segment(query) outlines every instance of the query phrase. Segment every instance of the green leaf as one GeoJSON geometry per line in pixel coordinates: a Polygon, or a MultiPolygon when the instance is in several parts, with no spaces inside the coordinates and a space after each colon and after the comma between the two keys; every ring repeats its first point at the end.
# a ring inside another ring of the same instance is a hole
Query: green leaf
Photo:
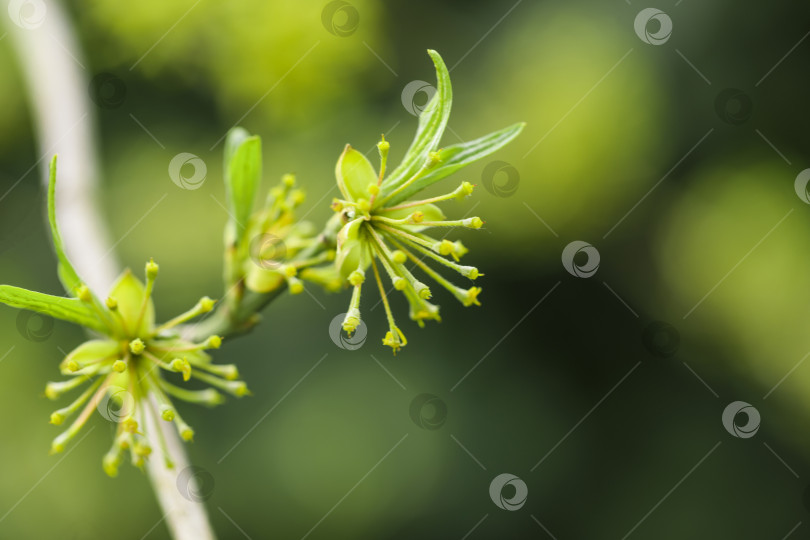
{"type": "Polygon", "coordinates": [[[117,300],[118,310],[130,333],[140,336],[148,335],[154,326],[155,310],[151,297],[147,300],[145,310],[143,306],[144,298],[146,293],[144,285],[132,274],[130,270],[125,270],[113,286],[110,295],[117,300]],[[137,321],[141,320],[140,325],[136,328],[137,321]],[[143,309],[143,317],[140,317],[143,309]]]}
{"type": "Polygon", "coordinates": [[[52,235],[52,239],[58,262],[58,275],[61,282],[67,293],[74,296],[78,287],[82,285],[82,282],[73,266],[65,254],[63,245],[56,218],[55,205],[56,172],[57,158],[55,154],[50,163],[50,169],[48,195],[48,217],[52,235]]]}
{"type": "Polygon", "coordinates": [[[235,128],[229,132],[225,147],[225,183],[227,200],[236,233],[236,241],[240,241],[243,236],[251,214],[261,177],[262,162],[261,155],[261,139],[257,136],[250,136],[247,131],[241,128],[235,128]]]}
{"type": "Polygon", "coordinates": [[[338,186],[342,194],[347,200],[355,202],[362,198],[368,200],[370,196],[368,189],[370,184],[377,184],[378,177],[372,165],[364,155],[347,144],[337,163],[335,172],[338,186]]]}
{"type": "Polygon", "coordinates": [[[417,132],[414,139],[403,160],[388,176],[383,183],[382,198],[412,177],[420,170],[427,160],[428,153],[437,149],[447,124],[452,104],[452,89],[448,70],[440,55],[435,50],[427,50],[435,65],[437,78],[437,91],[420,115],[417,132]]]}
{"type": "Polygon", "coordinates": [[[0,285],[0,302],[15,308],[27,309],[45,315],[75,323],[100,332],[107,332],[106,327],[93,310],[89,306],[78,299],[54,296],[7,285],[0,285]]]}
{"type": "Polygon", "coordinates": [[[471,141],[450,146],[441,150],[440,155],[441,163],[423,177],[417,180],[388,200],[386,204],[392,206],[409,198],[426,187],[452,174],[462,168],[495,152],[513,140],[524,129],[525,123],[517,123],[508,127],[471,141]]]}

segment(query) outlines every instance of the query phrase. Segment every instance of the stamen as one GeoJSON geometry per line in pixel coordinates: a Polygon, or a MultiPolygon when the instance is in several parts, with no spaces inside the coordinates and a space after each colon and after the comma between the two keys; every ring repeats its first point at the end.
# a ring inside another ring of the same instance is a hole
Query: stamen
{"type": "Polygon", "coordinates": [[[354,332],[361,321],[361,316],[359,308],[361,293],[361,285],[356,285],[354,288],[349,308],[344,318],[342,325],[342,329],[350,335],[354,332]]]}
{"type": "Polygon", "coordinates": [[[172,328],[202,314],[209,312],[213,309],[216,302],[207,296],[200,299],[196,305],[191,309],[184,313],[159,326],[154,333],[156,335],[164,331],[172,328]]]}
{"type": "Polygon", "coordinates": [[[71,404],[52,413],[50,417],[50,423],[56,425],[61,425],[64,421],[67,418],[76,412],[93,394],[105,379],[99,378],[89,387],[71,404]]]}
{"type": "Polygon", "coordinates": [[[237,397],[242,397],[250,394],[246,384],[244,381],[226,381],[212,375],[198,371],[195,371],[191,374],[196,378],[213,386],[231,394],[237,397]]]}
{"type": "MultiPolygon", "coordinates": [[[[454,270],[465,277],[474,280],[483,274],[479,272],[477,268],[470,266],[465,266],[459,265],[436,254],[435,252],[428,250],[417,244],[408,240],[405,240],[411,247],[417,250],[424,255],[454,270]]],[[[392,239],[391,241],[401,249],[403,249],[412,259],[414,255],[410,255],[407,249],[401,246],[397,241],[392,239]]]]}
{"type": "Polygon", "coordinates": [[[45,394],[48,399],[55,400],[59,398],[62,394],[74,389],[91,380],[91,377],[84,375],[79,375],[65,381],[53,382],[48,382],[45,390],[45,394]]]}
{"type": "Polygon", "coordinates": [[[104,379],[100,379],[102,382],[79,416],[67,430],[59,435],[52,441],[51,448],[51,453],[58,453],[64,451],[66,445],[81,429],[94,411],[105,392],[111,380],[111,375],[104,379]]]}
{"type": "Polygon", "coordinates": [[[394,355],[398,349],[407,344],[407,340],[398,328],[395,323],[385,290],[378,270],[374,259],[372,257],[371,264],[380,293],[388,321],[390,330],[383,340],[383,344],[392,347],[394,355]]]}
{"type": "Polygon", "coordinates": [[[386,212],[399,210],[443,201],[455,198],[460,200],[472,193],[474,186],[468,182],[464,182],[455,190],[447,194],[421,200],[408,202],[391,207],[379,208],[377,212],[386,212]]]}
{"type": "Polygon", "coordinates": [[[168,394],[178,399],[191,403],[208,406],[214,406],[225,402],[224,396],[212,388],[208,388],[201,390],[190,390],[176,386],[158,377],[158,383],[162,389],[168,394]]]}

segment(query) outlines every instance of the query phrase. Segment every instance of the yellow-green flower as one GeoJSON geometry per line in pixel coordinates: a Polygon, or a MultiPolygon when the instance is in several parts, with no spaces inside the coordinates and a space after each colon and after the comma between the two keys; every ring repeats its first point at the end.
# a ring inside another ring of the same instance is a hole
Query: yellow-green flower
{"type": "MultiPolygon", "coordinates": [[[[60,364],[60,372],[69,379],[46,384],[45,395],[53,401],[84,386],[85,390],[69,404],[53,412],[49,421],[56,426],[71,420],[69,427],[52,441],[52,453],[62,452],[97,410],[106,419],[118,423],[112,448],[103,458],[104,471],[115,477],[125,452],[129,451],[134,464],[141,467],[153,449],[144,430],[149,416],[156,421],[173,422],[180,436],[187,441],[192,440],[194,432],[178,413],[172,398],[211,407],[225,400],[219,390],[240,397],[249,394],[246,384],[239,380],[235,365],[215,365],[205,350],[220,348],[222,339],[214,334],[199,344],[185,340],[179,334],[180,325],[213,309],[215,302],[204,296],[192,309],[162,324],[156,324],[152,294],[159,267],[152,261],[146,264],[146,285],[127,270],[120,276],[104,303],[84,284],[65,255],[55,218],[54,195],[56,158],[51,162],[51,179],[49,191],[49,215],[55,249],[59,260],[59,276],[70,297],[59,297],[0,284],[0,301],[14,307],[32,310],[81,325],[95,336],[70,352],[60,364]],[[200,390],[185,389],[183,383],[195,378],[211,387],[200,390]]],[[[155,439],[162,441],[162,435],[159,429],[155,439]]],[[[167,452],[162,451],[169,465],[167,452]]]]}
{"type": "Polygon", "coordinates": [[[447,194],[413,201],[417,193],[461,168],[497,150],[515,138],[522,131],[523,124],[517,124],[472,141],[443,148],[438,147],[450,114],[452,94],[448,71],[439,54],[430,50],[437,74],[437,92],[420,116],[416,136],[400,165],[387,174],[387,159],[390,143],[383,138],[377,145],[381,162],[378,173],[363,154],[347,145],[336,166],[336,179],[342,198],[333,200],[332,207],[343,223],[337,238],[336,267],[354,288],[350,305],[343,323],[344,330],[351,334],[360,323],[360,305],[361,291],[369,266],[378,285],[389,324],[383,343],[396,351],[408,342],[395,322],[381,274],[385,273],[393,288],[403,293],[410,306],[410,317],[422,326],[427,319],[439,320],[439,307],[428,301],[432,296],[431,289],[410,271],[417,268],[448,291],[465,306],[478,305],[479,287],[462,288],[450,282],[435,270],[430,264],[448,268],[473,281],[481,275],[475,267],[458,264],[460,259],[469,250],[459,241],[451,242],[441,230],[456,227],[479,229],[484,223],[478,216],[449,221],[436,203],[452,199],[461,200],[472,193],[473,185],[466,181],[447,194]],[[434,234],[428,233],[432,228],[440,232],[434,234]]]}

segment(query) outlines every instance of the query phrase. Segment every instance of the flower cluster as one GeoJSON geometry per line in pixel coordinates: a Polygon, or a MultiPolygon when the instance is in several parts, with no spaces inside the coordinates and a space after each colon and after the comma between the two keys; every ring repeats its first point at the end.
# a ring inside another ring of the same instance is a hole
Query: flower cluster
{"type": "Polygon", "coordinates": [[[133,464],[140,467],[153,450],[145,435],[146,415],[152,415],[154,421],[173,422],[180,436],[187,441],[193,440],[194,430],[182,419],[171,398],[202,405],[213,406],[224,402],[224,397],[218,390],[240,397],[249,394],[246,384],[238,379],[236,366],[214,364],[205,350],[220,348],[222,339],[214,334],[200,344],[184,340],[177,332],[178,326],[213,309],[214,301],[207,297],[201,298],[193,308],[163,324],[155,325],[155,308],[151,297],[159,266],[152,261],[146,264],[146,286],[127,270],[121,275],[103,305],[84,284],[76,290],[77,298],[96,317],[91,327],[104,337],[87,341],[68,354],[60,364],[60,372],[71,379],[48,383],[45,392],[47,397],[54,400],[84,385],[88,388],[71,403],[51,414],[51,424],[60,425],[73,416],[78,415],[69,427],[52,441],[51,452],[63,452],[67,443],[75,437],[96,410],[107,419],[117,422],[117,430],[112,448],[103,458],[104,471],[115,477],[125,451],[129,450],[133,464]],[[211,387],[199,390],[190,390],[170,381],[164,374],[177,373],[173,378],[185,382],[195,378],[211,387]]]}
{"type": "Polygon", "coordinates": [[[153,450],[150,441],[158,441],[168,466],[172,466],[161,429],[147,434],[147,425],[157,426],[159,422],[173,422],[182,440],[191,441],[195,433],[177,411],[171,398],[212,407],[225,401],[221,391],[240,397],[249,394],[246,384],[240,380],[235,365],[215,365],[206,350],[220,348],[222,337],[211,335],[199,343],[181,336],[181,325],[214,309],[215,302],[207,297],[201,298],[193,308],[160,325],[155,324],[155,310],[152,295],[159,268],[152,259],[145,266],[145,285],[127,270],[120,276],[103,302],[80,278],[64,251],[55,216],[56,157],[51,161],[48,212],[54,246],[58,260],[58,274],[69,297],[54,296],[7,285],[0,285],[0,302],[78,324],[95,336],[69,353],[60,364],[60,373],[71,378],[46,384],[45,395],[53,401],[86,385],[85,390],[68,405],[53,412],[49,420],[53,425],[60,425],[73,418],[68,428],[54,439],[51,446],[52,453],[62,452],[87,423],[95,411],[118,424],[112,447],[103,459],[103,469],[114,477],[126,451],[130,452],[133,465],[142,466],[153,450]],[[193,378],[208,386],[201,389],[191,389],[182,384],[193,378]]]}
{"type": "Polygon", "coordinates": [[[438,86],[435,95],[420,116],[417,133],[401,164],[388,175],[386,169],[390,143],[383,137],[377,145],[380,158],[380,171],[376,171],[363,154],[347,145],[337,163],[336,178],[342,197],[333,201],[332,206],[343,226],[338,234],[336,267],[353,288],[351,301],[342,328],[351,335],[360,323],[361,291],[369,266],[378,286],[386,313],[389,328],[382,342],[396,352],[408,342],[395,322],[377,260],[394,289],[402,292],[410,306],[410,317],[423,327],[425,319],[439,320],[439,307],[428,301],[432,296],[432,290],[410,271],[418,269],[448,291],[465,306],[479,305],[480,287],[461,288],[449,281],[427,263],[433,263],[452,270],[471,281],[482,275],[476,267],[459,264],[459,259],[469,251],[461,242],[446,239],[447,234],[433,236],[425,232],[430,229],[442,230],[456,227],[479,229],[485,224],[478,216],[448,221],[437,203],[453,199],[461,200],[473,193],[473,185],[465,181],[451,192],[419,200],[411,200],[417,193],[461,168],[497,150],[517,136],[524,125],[517,124],[475,140],[443,148],[439,144],[448,120],[452,98],[449,75],[442,59],[435,51],[428,51],[436,67],[438,86]]]}

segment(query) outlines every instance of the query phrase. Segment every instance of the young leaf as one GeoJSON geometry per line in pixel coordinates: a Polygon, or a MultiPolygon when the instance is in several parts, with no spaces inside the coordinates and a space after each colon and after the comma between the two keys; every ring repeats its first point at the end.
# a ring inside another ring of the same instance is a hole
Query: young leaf
{"type": "Polygon", "coordinates": [[[350,145],[346,145],[344,151],[341,155],[336,165],[336,171],[337,184],[342,194],[347,200],[355,202],[363,197],[367,199],[370,195],[368,189],[369,185],[373,184],[377,184],[378,177],[373,167],[363,154],[354,149],[350,145]]]}
{"type": "Polygon", "coordinates": [[[236,242],[241,239],[252,211],[261,176],[261,142],[259,136],[249,136],[248,132],[241,128],[235,128],[229,132],[225,147],[225,179],[226,193],[234,228],[236,232],[236,242]]]}
{"type": "Polygon", "coordinates": [[[523,129],[526,123],[518,123],[474,140],[447,147],[440,151],[440,164],[424,176],[420,178],[386,201],[388,205],[394,205],[409,198],[421,190],[466,166],[498,150],[513,140],[523,129]]]}
{"type": "Polygon", "coordinates": [[[77,273],[65,253],[56,218],[55,205],[56,172],[57,158],[55,154],[50,163],[50,168],[48,194],[48,217],[52,235],[52,239],[58,262],[58,275],[61,282],[67,293],[71,295],[75,295],[77,289],[82,283],[77,273]]]}
{"type": "Polygon", "coordinates": [[[68,321],[102,332],[106,332],[106,327],[89,306],[76,298],[59,297],[45,294],[7,285],[0,285],[0,302],[16,308],[26,309],[59,319],[68,321]]]}
{"type": "Polygon", "coordinates": [[[437,149],[448,121],[452,103],[452,89],[448,71],[439,53],[433,50],[427,50],[435,65],[437,78],[437,91],[420,115],[417,132],[413,141],[401,163],[388,176],[383,183],[382,200],[385,194],[393,192],[400,185],[415,175],[422,167],[427,159],[428,153],[437,149]]]}

